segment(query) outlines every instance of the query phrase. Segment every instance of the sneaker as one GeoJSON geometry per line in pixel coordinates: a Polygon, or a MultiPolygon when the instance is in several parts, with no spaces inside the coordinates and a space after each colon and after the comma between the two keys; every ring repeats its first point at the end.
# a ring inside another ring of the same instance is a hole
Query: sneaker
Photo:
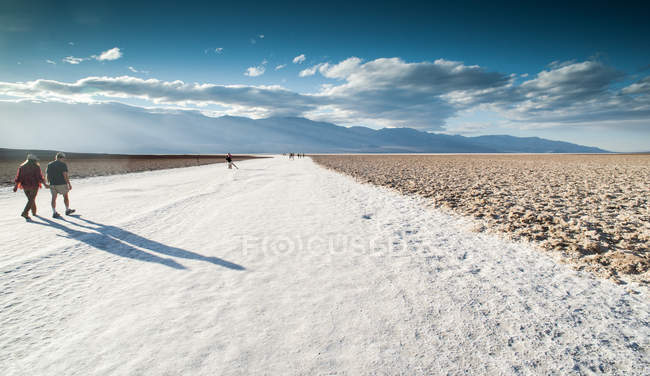
{"type": "Polygon", "coordinates": [[[75,209],[67,209],[65,212],[66,215],[69,215],[75,212],[75,209]]]}
{"type": "Polygon", "coordinates": [[[56,213],[53,213],[53,218],[61,218],[61,216],[58,212],[54,212],[56,213]]]}

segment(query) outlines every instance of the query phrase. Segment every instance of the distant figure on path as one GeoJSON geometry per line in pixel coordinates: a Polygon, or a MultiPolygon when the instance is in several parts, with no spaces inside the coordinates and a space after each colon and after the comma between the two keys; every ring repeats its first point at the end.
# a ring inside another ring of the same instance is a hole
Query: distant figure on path
{"type": "Polygon", "coordinates": [[[56,210],[56,204],[57,194],[62,194],[64,198],[64,202],[66,209],[65,214],[69,215],[75,212],[75,210],[70,208],[69,199],[69,192],[72,188],[68,176],[68,169],[66,164],[64,161],[66,155],[62,152],[56,153],[56,159],[48,164],[46,171],[47,179],[50,185],[50,187],[52,198],[51,204],[54,218],[61,218],[60,214],[56,210]]]}
{"type": "Polygon", "coordinates": [[[232,169],[232,155],[230,153],[227,153],[226,157],[225,155],[225,158],[228,164],[228,169],[232,169]]]}
{"type": "Polygon", "coordinates": [[[232,155],[229,153],[228,153],[225,158],[228,164],[228,168],[231,169],[232,169],[233,165],[237,170],[238,168],[234,163],[232,159],[232,155]]]}
{"type": "Polygon", "coordinates": [[[23,189],[28,201],[21,215],[23,217],[27,220],[30,220],[29,212],[30,208],[34,217],[37,212],[35,201],[38,192],[42,182],[47,189],[49,187],[44,178],[41,171],[40,165],[36,156],[28,153],[26,161],[19,166],[14,182],[15,184],[13,190],[15,193],[19,187],[23,189]]]}

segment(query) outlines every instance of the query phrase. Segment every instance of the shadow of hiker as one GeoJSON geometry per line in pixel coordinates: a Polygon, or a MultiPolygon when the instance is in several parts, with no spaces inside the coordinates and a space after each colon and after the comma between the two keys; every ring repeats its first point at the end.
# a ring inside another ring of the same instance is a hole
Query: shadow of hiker
{"type": "Polygon", "coordinates": [[[39,216],[39,218],[47,223],[32,222],[43,225],[48,225],[62,230],[67,233],[69,237],[101,250],[118,256],[130,258],[142,261],[159,263],[177,269],[186,269],[186,267],[171,259],[161,257],[138,249],[133,246],[145,248],[152,251],[172,256],[206,261],[235,270],[245,270],[242,266],[216,258],[204,256],[178,248],[167,246],[161,243],[153,241],[114,226],[107,226],[75,216],[77,218],[90,224],[96,225],[98,227],[87,226],[62,219],[66,222],[92,231],[86,232],[73,229],[62,224],[39,216]]]}
{"type": "Polygon", "coordinates": [[[101,250],[119,256],[149,262],[154,262],[177,269],[185,269],[187,268],[171,259],[163,258],[137,249],[128,244],[122,242],[109,236],[96,232],[86,232],[72,229],[59,223],[40,216],[35,216],[47,223],[32,221],[33,223],[45,226],[50,226],[61,230],[67,233],[68,237],[79,241],[101,250]]]}
{"type": "Polygon", "coordinates": [[[168,246],[159,242],[148,239],[126,230],[114,226],[101,224],[78,216],[76,218],[93,226],[88,226],[74,222],[74,224],[81,227],[96,231],[104,235],[138,247],[145,248],[151,251],[170,256],[188,259],[203,261],[231,269],[238,270],[246,270],[243,266],[215,257],[209,257],[179,248],[168,246]]]}

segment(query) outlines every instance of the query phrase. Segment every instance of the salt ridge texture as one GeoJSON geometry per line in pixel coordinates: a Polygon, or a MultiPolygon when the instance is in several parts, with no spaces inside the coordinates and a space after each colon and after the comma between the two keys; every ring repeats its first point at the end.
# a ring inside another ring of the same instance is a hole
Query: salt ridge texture
{"type": "Polygon", "coordinates": [[[621,286],[568,268],[525,244],[507,241],[491,234],[470,232],[471,221],[426,206],[424,198],[404,196],[386,188],[356,182],[350,177],[329,171],[306,159],[277,158],[242,162],[238,171],[215,165],[74,180],[71,200],[81,215],[54,221],[48,215],[49,192],[41,192],[37,200],[42,216],[27,224],[19,216],[25,197],[0,188],[0,324],[0,365],[3,375],[158,375],[165,374],[208,375],[277,374],[589,374],[644,375],[649,367],[650,302],[646,286],[621,286]]]}
{"type": "Polygon", "coordinates": [[[560,255],[562,260],[616,282],[633,281],[650,284],[650,210],[648,203],[650,188],[650,155],[426,155],[356,156],[314,156],[317,162],[329,168],[349,174],[362,181],[390,187],[407,194],[416,194],[426,197],[433,205],[474,217],[479,223],[477,230],[490,229],[514,240],[524,239],[534,242],[544,249],[560,255]]]}

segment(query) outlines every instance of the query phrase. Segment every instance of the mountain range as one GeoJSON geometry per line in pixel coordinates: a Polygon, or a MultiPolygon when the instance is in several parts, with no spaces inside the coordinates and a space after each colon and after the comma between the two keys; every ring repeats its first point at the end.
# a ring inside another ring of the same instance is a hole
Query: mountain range
{"type": "Polygon", "coordinates": [[[117,103],[88,104],[24,102],[0,102],[0,127],[2,134],[0,147],[54,149],[72,151],[141,154],[146,153],[273,153],[295,152],[318,153],[604,153],[602,149],[535,137],[524,138],[502,135],[470,137],[430,133],[408,128],[385,128],[377,130],[361,126],[347,127],[295,117],[275,117],[260,119],[227,116],[210,118],[198,112],[149,110],[117,103]]]}

